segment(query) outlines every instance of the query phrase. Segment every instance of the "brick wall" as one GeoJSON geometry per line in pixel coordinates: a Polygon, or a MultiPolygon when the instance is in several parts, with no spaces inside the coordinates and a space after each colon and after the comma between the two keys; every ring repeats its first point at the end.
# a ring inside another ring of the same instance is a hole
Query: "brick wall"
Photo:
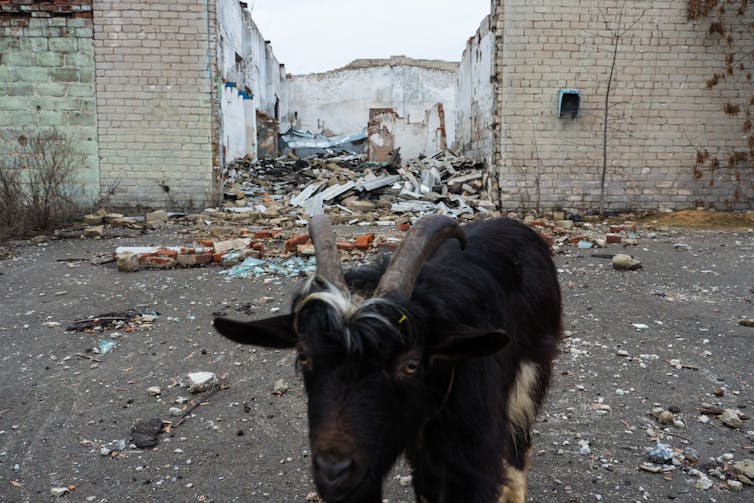
{"type": "MultiPolygon", "coordinates": [[[[606,26],[626,33],[620,38],[609,107],[607,154],[607,208],[681,208],[703,203],[722,208],[747,208],[754,202],[752,191],[737,194],[734,174],[720,169],[714,184],[694,178],[697,150],[707,148],[713,156],[732,148],[746,148],[746,137],[741,130],[742,120],[734,120],[724,114],[723,107],[729,100],[740,100],[752,94],[751,81],[730,81],[710,91],[705,84],[713,73],[724,68],[725,42],[709,32],[703,21],[697,25],[687,19],[687,1],[670,2],[599,0],[494,0],[493,7],[497,38],[496,75],[498,88],[496,100],[497,150],[495,155],[503,207],[510,208],[560,207],[582,211],[597,208],[603,159],[603,117],[606,87],[612,59],[612,37],[606,26]],[[558,91],[562,88],[581,89],[581,111],[577,119],[557,119],[558,91]]],[[[736,41],[741,48],[754,47],[754,39],[736,41]]]]}
{"type": "Polygon", "coordinates": [[[218,156],[216,102],[217,91],[214,80],[215,28],[215,1],[185,0],[179,2],[149,1],[110,1],[94,0],[97,106],[99,123],[102,189],[117,185],[112,205],[124,207],[200,207],[213,199],[216,185],[218,156]]]}
{"type": "Polygon", "coordinates": [[[74,196],[83,204],[95,201],[99,198],[99,170],[97,150],[97,125],[94,80],[94,50],[92,38],[92,0],[58,0],[43,2],[28,0],[0,0],[0,140],[8,141],[11,146],[21,136],[29,136],[42,129],[53,127],[75,139],[76,152],[85,160],[75,174],[74,196]]]}

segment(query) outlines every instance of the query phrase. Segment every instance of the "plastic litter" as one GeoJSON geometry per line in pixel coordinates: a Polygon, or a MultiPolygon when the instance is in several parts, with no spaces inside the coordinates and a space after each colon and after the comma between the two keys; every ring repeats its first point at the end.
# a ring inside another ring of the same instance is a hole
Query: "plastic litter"
{"type": "Polygon", "coordinates": [[[112,340],[103,340],[98,343],[98,349],[100,354],[105,354],[117,346],[117,342],[112,340]]]}

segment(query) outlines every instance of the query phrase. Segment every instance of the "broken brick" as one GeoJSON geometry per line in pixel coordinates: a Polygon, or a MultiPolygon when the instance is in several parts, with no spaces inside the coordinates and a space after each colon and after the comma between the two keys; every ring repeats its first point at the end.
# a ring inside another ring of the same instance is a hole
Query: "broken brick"
{"type": "Polygon", "coordinates": [[[273,231],[269,230],[262,230],[260,231],[256,231],[254,234],[254,238],[257,239],[269,239],[273,237],[273,231]]]}
{"type": "Polygon", "coordinates": [[[196,260],[197,256],[192,254],[178,254],[177,257],[177,265],[180,267],[191,267],[195,266],[197,262],[196,260]]]}
{"type": "Polygon", "coordinates": [[[610,225],[609,228],[609,232],[612,233],[617,233],[625,231],[623,230],[625,229],[621,226],[617,225],[610,225]]]}
{"type": "Polygon", "coordinates": [[[197,239],[198,240],[195,240],[196,244],[206,248],[214,249],[214,242],[210,239],[197,239]]]}
{"type": "Polygon", "coordinates": [[[408,231],[410,227],[410,224],[406,223],[402,223],[404,224],[399,224],[396,226],[397,230],[404,232],[408,231]]]}
{"type": "Polygon", "coordinates": [[[197,265],[205,264],[209,264],[213,262],[214,257],[212,252],[203,252],[205,253],[196,254],[195,256],[195,260],[197,265]]]}
{"type": "Polygon", "coordinates": [[[162,257],[166,257],[176,259],[179,253],[175,250],[164,248],[162,248],[157,250],[154,254],[154,255],[162,257]]]}
{"type": "Polygon", "coordinates": [[[285,250],[288,252],[294,252],[297,250],[297,246],[302,244],[306,244],[309,240],[309,234],[300,234],[287,240],[285,244],[285,250]]]}
{"type": "Polygon", "coordinates": [[[166,269],[170,268],[175,267],[177,261],[174,258],[154,255],[145,255],[142,260],[140,257],[140,264],[144,267],[149,267],[153,268],[166,269]]]}
{"type": "Polygon", "coordinates": [[[374,233],[370,233],[362,235],[356,237],[355,246],[360,250],[367,250],[376,237],[374,233]]]}
{"type": "Polygon", "coordinates": [[[609,243],[615,244],[623,242],[622,241],[622,236],[618,234],[610,233],[606,235],[606,242],[609,243]]]}
{"type": "Polygon", "coordinates": [[[254,242],[250,245],[251,249],[257,252],[257,258],[261,258],[260,259],[265,257],[265,247],[263,243],[259,242],[254,242]]]}
{"type": "Polygon", "coordinates": [[[354,250],[356,246],[352,243],[346,242],[337,242],[336,245],[337,249],[349,252],[354,250]]]}
{"type": "Polygon", "coordinates": [[[400,241],[384,241],[379,244],[380,248],[392,251],[394,251],[399,247],[400,243],[400,241]]]}

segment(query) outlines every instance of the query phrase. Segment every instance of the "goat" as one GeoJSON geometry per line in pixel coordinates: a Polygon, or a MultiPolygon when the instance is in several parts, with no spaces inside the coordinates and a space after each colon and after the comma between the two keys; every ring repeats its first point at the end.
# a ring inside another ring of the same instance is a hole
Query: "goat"
{"type": "Polygon", "coordinates": [[[330,222],[325,216],[315,216],[309,224],[317,261],[317,272],[300,287],[293,300],[291,313],[246,323],[220,317],[213,324],[220,333],[235,342],[273,348],[295,348],[308,399],[308,417],[314,481],[320,495],[329,503],[381,503],[383,479],[402,452],[411,466],[415,499],[424,503],[523,503],[526,497],[531,427],[547,389],[562,330],[560,289],[548,246],[533,230],[515,220],[500,218],[461,226],[447,216],[427,215],[411,228],[391,258],[343,273],[330,222]]]}

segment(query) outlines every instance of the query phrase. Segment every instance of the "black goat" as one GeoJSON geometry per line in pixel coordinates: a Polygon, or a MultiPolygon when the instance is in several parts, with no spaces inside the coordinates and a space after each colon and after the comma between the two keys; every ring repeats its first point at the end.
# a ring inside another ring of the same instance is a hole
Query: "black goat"
{"type": "Polygon", "coordinates": [[[411,465],[416,501],[432,503],[521,503],[525,502],[531,427],[546,391],[561,332],[561,295],[549,248],[533,230],[511,219],[496,219],[461,227],[448,217],[426,216],[411,229],[391,260],[342,273],[329,220],[322,216],[312,219],[310,233],[314,242],[318,268],[316,274],[303,285],[295,297],[291,314],[246,323],[217,317],[215,329],[235,342],[275,348],[296,348],[308,398],[308,410],[314,481],[321,496],[330,503],[381,503],[382,481],[402,452],[411,465]]]}

